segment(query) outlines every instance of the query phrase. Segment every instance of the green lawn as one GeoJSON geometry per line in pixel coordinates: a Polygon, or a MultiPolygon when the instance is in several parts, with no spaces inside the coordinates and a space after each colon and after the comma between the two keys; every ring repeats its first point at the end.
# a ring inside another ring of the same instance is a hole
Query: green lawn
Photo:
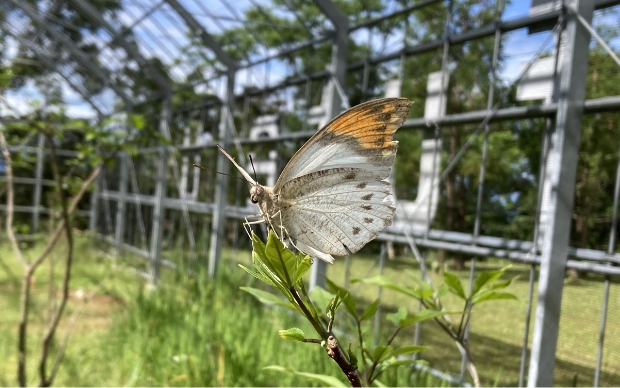
{"type": "MultiPolygon", "coordinates": [[[[54,385],[308,385],[305,380],[262,370],[264,366],[276,364],[307,372],[332,374],[341,378],[339,370],[317,345],[279,340],[277,329],[297,326],[312,334],[312,329],[283,310],[265,307],[237,288],[251,280],[233,263],[249,261],[248,250],[225,251],[220,275],[215,283],[202,276],[192,278],[164,270],[160,287],[154,291],[145,287],[141,279],[127,270],[123,263],[110,260],[93,248],[96,244],[84,236],[77,240],[69,313],[82,304],[77,296],[82,289],[86,293],[103,282],[102,290],[85,308],[73,331],[66,359],[54,385]]],[[[470,341],[484,385],[517,385],[527,297],[529,267],[516,265],[509,271],[522,277],[508,289],[519,297],[520,301],[495,301],[481,306],[473,314],[470,341]]],[[[566,282],[563,301],[556,378],[556,385],[571,385],[576,372],[578,385],[592,385],[603,291],[602,279],[587,278],[576,283],[566,282]]],[[[19,282],[21,270],[6,243],[0,246],[0,345],[0,385],[14,385],[16,365],[16,329],[19,282]]],[[[601,385],[620,385],[620,338],[617,334],[620,315],[619,285],[612,283],[601,385]]],[[[48,294],[49,264],[44,264],[36,275],[31,316],[33,323],[29,338],[29,383],[36,384],[36,367],[41,331],[47,315],[45,303],[48,294]]],[[[421,355],[435,368],[457,373],[460,369],[460,356],[451,341],[430,323],[422,327],[422,343],[431,347],[421,355]]],[[[386,262],[385,275],[397,282],[413,282],[403,269],[417,270],[415,262],[410,256],[386,262]]],[[[418,304],[397,293],[383,290],[383,314],[404,306],[414,311],[418,304]]],[[[390,385],[436,385],[441,383],[419,375],[410,380],[404,371],[386,377],[383,382],[390,385]]],[[[362,277],[373,263],[374,257],[357,254],[353,261],[351,278],[362,277]]],[[[344,259],[339,259],[328,269],[328,277],[341,284],[344,276],[344,259]]],[[[376,298],[377,287],[365,285],[357,290],[356,296],[363,299],[362,306],[376,298]]],[[[413,342],[413,329],[400,334],[397,339],[402,345],[413,342]]],[[[477,268],[502,267],[506,262],[477,263],[477,268]]],[[[392,329],[383,319],[382,335],[385,339],[392,329]]],[[[335,326],[347,333],[347,323],[337,319],[335,326]]],[[[63,260],[62,245],[52,257],[58,261],[63,260]]],[[[470,274],[464,271],[456,274],[465,282],[470,274]]],[[[455,300],[447,297],[446,304],[456,310],[455,300]]],[[[54,282],[60,281],[60,269],[57,265],[54,282]]],[[[27,251],[30,257],[34,257],[39,247],[27,251]]],[[[435,283],[441,284],[441,277],[434,276],[435,283]]],[[[379,274],[376,268],[370,275],[379,274]]]]}
{"type": "MultiPolygon", "coordinates": [[[[518,381],[528,297],[530,265],[515,264],[509,271],[510,276],[519,275],[519,279],[507,289],[518,297],[520,301],[492,301],[477,307],[472,316],[470,341],[483,383],[487,385],[516,386],[518,381]]],[[[579,386],[592,386],[596,361],[604,284],[603,278],[592,275],[581,281],[565,281],[555,375],[556,385],[572,385],[576,373],[579,386]]],[[[617,278],[611,285],[609,301],[601,383],[604,386],[620,386],[620,285],[617,278]]],[[[434,367],[456,373],[460,372],[460,357],[451,343],[432,323],[425,323],[421,333],[421,343],[431,347],[423,353],[434,367]]],[[[392,261],[387,261],[384,274],[394,282],[414,284],[404,270],[411,269],[417,272],[417,265],[413,257],[401,257],[392,261]]],[[[418,305],[400,293],[384,289],[382,301],[389,308],[396,309],[403,305],[414,312],[418,305]]],[[[353,259],[351,278],[364,277],[376,258],[360,256],[353,259]]],[[[344,278],[344,260],[339,260],[329,269],[328,276],[334,280],[342,282],[344,278]]],[[[485,262],[476,262],[476,270],[501,268],[511,263],[496,259],[485,262]]],[[[365,286],[359,288],[357,294],[370,302],[376,297],[377,288],[365,286]]],[[[450,294],[446,297],[445,304],[448,309],[462,308],[450,294]]],[[[529,339],[531,344],[536,298],[537,282],[534,286],[534,304],[529,339]]],[[[464,284],[469,283],[469,270],[456,273],[464,284]]],[[[441,276],[432,274],[434,285],[443,283],[441,276]]],[[[379,271],[375,268],[369,276],[379,275],[379,271]]],[[[413,338],[413,331],[407,335],[403,340],[413,338]]]]}

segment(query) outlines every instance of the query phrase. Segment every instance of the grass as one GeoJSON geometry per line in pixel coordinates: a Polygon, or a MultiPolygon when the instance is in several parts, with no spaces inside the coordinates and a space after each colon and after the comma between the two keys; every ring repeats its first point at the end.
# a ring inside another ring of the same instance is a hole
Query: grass
{"type": "MultiPolygon", "coordinates": [[[[237,288],[251,280],[242,271],[231,264],[238,261],[248,263],[248,250],[226,251],[217,280],[213,283],[205,276],[187,277],[178,272],[164,271],[160,287],[153,290],[119,264],[94,251],[91,240],[81,236],[77,241],[69,313],[82,304],[77,295],[80,288],[87,292],[103,282],[102,290],[86,307],[73,331],[66,357],[55,384],[76,386],[103,385],[206,385],[308,385],[304,379],[262,370],[267,365],[280,365],[301,371],[334,375],[344,380],[334,362],[316,345],[280,340],[277,329],[298,326],[310,335],[312,329],[282,309],[266,308],[237,288]]],[[[519,297],[520,301],[495,301],[482,306],[473,314],[470,341],[484,385],[517,385],[527,297],[529,267],[516,265],[509,271],[522,277],[508,289],[519,297]]],[[[595,362],[603,283],[600,278],[587,278],[578,282],[565,284],[556,370],[556,385],[572,385],[576,372],[578,385],[591,385],[595,362]]],[[[15,385],[16,355],[16,329],[20,269],[8,246],[0,245],[0,345],[0,385],[15,385]]],[[[620,308],[619,284],[613,283],[611,290],[601,385],[620,385],[620,338],[617,334],[620,308]]],[[[455,373],[460,371],[460,357],[452,342],[431,323],[421,329],[421,343],[431,347],[421,354],[434,368],[455,373]]],[[[47,316],[45,306],[49,282],[47,263],[36,275],[32,308],[33,325],[29,337],[29,383],[36,384],[36,361],[42,328],[47,316]]],[[[403,269],[417,270],[412,257],[403,256],[386,264],[385,275],[396,282],[413,282],[403,269]]],[[[387,385],[440,385],[441,381],[419,374],[412,377],[404,370],[381,379],[387,385]]],[[[418,305],[401,294],[383,290],[383,314],[404,306],[414,311],[418,305]]],[[[375,260],[372,256],[356,255],[353,262],[351,278],[364,276],[375,260]]],[[[356,292],[363,306],[376,298],[377,287],[362,286],[356,292]]],[[[330,278],[341,283],[344,276],[344,259],[339,259],[327,270],[330,278]]],[[[396,337],[400,344],[412,344],[413,334],[412,329],[396,337]]],[[[477,264],[477,268],[504,266],[504,262],[493,260],[477,264]]],[[[384,319],[381,337],[386,339],[392,330],[384,319]]],[[[61,245],[52,255],[56,261],[63,259],[61,245]]],[[[347,332],[347,323],[342,320],[336,321],[336,327],[347,332]]],[[[60,280],[60,266],[55,267],[54,284],[60,280]]],[[[37,245],[27,252],[32,258],[41,247],[37,245]]],[[[450,308],[458,308],[453,298],[445,301],[450,308]]],[[[468,278],[468,271],[456,273],[465,282],[468,278]]],[[[441,284],[440,277],[434,274],[434,283],[441,284]]],[[[368,338],[373,328],[366,327],[368,338]]],[[[61,325],[64,333],[66,318],[61,325]]],[[[376,268],[369,276],[378,274],[376,268]]]]}
{"type": "MultiPolygon", "coordinates": [[[[519,275],[518,279],[507,290],[516,295],[520,301],[492,301],[475,308],[471,322],[470,341],[483,385],[516,386],[518,381],[528,296],[530,266],[515,264],[508,271],[510,276],[519,275]]],[[[592,385],[596,361],[604,282],[602,277],[589,276],[576,282],[565,281],[555,372],[556,385],[571,386],[576,374],[578,385],[592,385]]],[[[620,385],[620,301],[620,285],[617,278],[611,283],[601,381],[601,385],[614,386],[620,385]]],[[[433,323],[424,323],[421,330],[421,344],[431,347],[422,354],[436,368],[458,374],[460,370],[460,356],[449,339],[433,323]]],[[[410,276],[405,273],[406,268],[417,272],[417,265],[412,257],[401,257],[387,263],[384,275],[399,284],[415,284],[410,276]]],[[[403,295],[389,290],[384,290],[382,300],[386,310],[395,310],[402,305],[412,311],[417,310],[417,303],[403,295]]],[[[360,278],[367,274],[376,257],[355,256],[351,270],[351,279],[360,278]]],[[[339,260],[330,268],[327,276],[341,283],[344,278],[344,260],[339,260]]],[[[508,261],[492,259],[476,263],[476,270],[494,269],[509,265],[508,261]]],[[[377,288],[364,286],[359,288],[356,295],[370,301],[376,298],[377,288]]],[[[456,298],[448,294],[444,301],[448,309],[462,309],[456,298]]],[[[531,344],[536,298],[537,283],[535,283],[529,342],[531,344]]],[[[456,273],[466,286],[469,281],[469,270],[456,273]]],[[[440,275],[431,274],[435,285],[443,283],[440,275]]],[[[412,339],[412,331],[399,338],[412,339]]],[[[373,269],[368,276],[378,275],[378,269],[373,269]]]]}
{"type": "MultiPolygon", "coordinates": [[[[190,278],[179,272],[166,271],[157,290],[146,287],[140,279],[91,249],[91,240],[80,238],[76,246],[72,296],[68,313],[82,305],[76,293],[79,289],[90,290],[103,282],[103,289],[86,307],[73,331],[65,360],[54,385],[64,386],[134,385],[139,386],[272,386],[309,385],[305,379],[263,370],[265,366],[278,364],[301,371],[339,376],[340,370],[318,345],[283,341],[278,336],[277,329],[296,326],[311,334],[311,328],[283,309],[266,308],[238,287],[248,281],[241,269],[231,271],[224,265],[215,283],[202,274],[190,278]]],[[[18,316],[18,281],[21,270],[6,244],[0,247],[2,267],[0,271],[0,308],[7,313],[0,318],[0,385],[14,385],[16,381],[16,324],[18,316]]],[[[45,266],[36,275],[28,347],[29,355],[29,384],[37,384],[36,367],[42,329],[46,319],[45,305],[49,282],[45,266]]],[[[415,385],[416,381],[405,371],[387,376],[389,385],[415,385]]],[[[437,385],[441,383],[425,375],[414,376],[419,384],[437,385]]],[[[60,280],[60,265],[55,269],[54,284],[60,280]]],[[[61,249],[53,254],[55,260],[62,260],[61,249]]],[[[41,247],[37,246],[28,252],[32,258],[41,247]]],[[[67,327],[64,319],[61,328],[67,327]]]]}

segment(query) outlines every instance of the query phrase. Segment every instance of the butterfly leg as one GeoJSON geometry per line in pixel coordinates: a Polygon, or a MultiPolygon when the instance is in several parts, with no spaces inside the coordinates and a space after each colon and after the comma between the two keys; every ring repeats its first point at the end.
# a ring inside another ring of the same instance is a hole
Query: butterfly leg
{"type": "MultiPolygon", "coordinates": [[[[289,244],[294,247],[297,251],[301,251],[295,244],[287,229],[284,226],[282,220],[282,213],[280,209],[272,218],[273,219],[279,216],[279,223],[278,228],[280,233],[278,236],[284,245],[288,248],[289,244]]],[[[276,230],[270,222],[272,229],[276,230]]],[[[277,230],[276,233],[277,235],[277,230]]]]}
{"type": "Polygon", "coordinates": [[[250,215],[245,217],[245,222],[243,223],[244,229],[249,237],[252,238],[251,235],[252,234],[251,225],[257,224],[261,224],[265,222],[264,218],[263,218],[262,214],[257,214],[255,215],[250,215]],[[257,219],[255,218],[259,218],[258,220],[250,221],[252,219],[257,219]]]}

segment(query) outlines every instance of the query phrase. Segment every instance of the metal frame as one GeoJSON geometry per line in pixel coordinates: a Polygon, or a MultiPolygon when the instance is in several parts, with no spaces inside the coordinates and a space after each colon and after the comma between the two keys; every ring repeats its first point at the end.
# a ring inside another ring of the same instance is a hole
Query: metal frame
{"type": "Polygon", "coordinates": [[[76,59],[81,65],[87,69],[94,75],[102,81],[105,85],[109,85],[128,107],[132,106],[132,101],[121,88],[109,81],[109,80],[103,69],[98,66],[95,61],[93,61],[89,58],[72,43],[68,38],[45,22],[36,12],[33,8],[24,2],[17,0],[8,0],[16,7],[22,10],[30,18],[38,23],[57,41],[63,44],[67,49],[76,59]]]}
{"type": "Polygon", "coordinates": [[[126,54],[134,59],[141,66],[147,69],[153,80],[155,80],[165,93],[170,93],[171,89],[170,84],[164,75],[163,75],[146,60],[139,52],[136,47],[131,47],[124,37],[119,32],[115,30],[113,26],[107,22],[93,6],[84,0],[69,0],[69,2],[88,17],[92,21],[97,25],[104,27],[112,36],[113,39],[125,50],[126,54]]]}
{"type": "Polygon", "coordinates": [[[554,162],[554,167],[550,172],[551,192],[549,202],[548,218],[542,247],[537,306],[528,381],[528,386],[552,386],[562,298],[573,205],[581,127],[589,54],[590,33],[579,23],[578,14],[591,24],[593,13],[593,2],[585,0],[572,0],[565,4],[567,12],[565,34],[561,37],[566,40],[566,48],[564,60],[561,64],[561,77],[558,96],[558,108],[555,120],[554,142],[549,156],[554,162]]]}
{"type": "MultiPolygon", "coordinates": [[[[197,107],[186,107],[187,110],[220,105],[219,142],[225,146],[306,139],[312,135],[312,131],[282,134],[277,137],[251,140],[235,137],[231,118],[237,101],[248,96],[263,95],[312,80],[326,79],[332,82],[328,105],[330,118],[339,113],[343,103],[338,87],[344,84],[346,72],[360,68],[443,48],[445,67],[448,46],[486,37],[495,37],[494,62],[496,66],[499,40],[504,33],[544,22],[554,23],[563,18],[567,20],[565,38],[571,51],[564,59],[558,101],[550,104],[498,109],[493,108],[493,90],[485,110],[443,116],[433,120],[434,126],[456,125],[482,122],[485,136],[478,194],[475,226],[472,233],[430,230],[425,233],[416,233],[392,227],[380,234],[378,240],[436,249],[445,249],[477,256],[494,256],[531,264],[530,286],[533,293],[535,267],[540,266],[539,303],[537,307],[528,382],[529,386],[552,385],[564,269],[571,268],[604,274],[606,278],[597,362],[594,384],[599,385],[609,289],[609,277],[620,275],[620,254],[615,253],[615,226],[619,193],[620,163],[614,198],[614,211],[609,248],[605,251],[568,247],[568,240],[574,188],[581,114],[610,111],[620,108],[620,95],[584,101],[584,93],[587,56],[574,54],[588,51],[589,33],[570,10],[575,7],[586,22],[590,22],[593,10],[620,4],[620,0],[570,0],[566,15],[562,9],[508,21],[499,19],[494,23],[460,34],[452,34],[448,27],[441,39],[405,48],[354,63],[347,63],[347,48],[349,33],[438,3],[443,0],[426,0],[351,27],[347,18],[331,0],[313,0],[334,27],[334,31],[328,31],[324,36],[251,62],[237,63],[223,50],[179,0],[163,0],[133,24],[138,24],[164,3],[168,3],[188,27],[227,68],[224,72],[216,70],[216,77],[226,77],[223,101],[206,102],[197,107]],[[484,190],[485,160],[491,123],[526,118],[546,118],[555,123],[555,141],[549,151],[559,161],[550,178],[556,188],[552,202],[549,224],[545,226],[545,240],[540,253],[536,248],[536,234],[531,242],[480,235],[480,211],[482,194],[484,190]],[[255,92],[234,96],[236,71],[260,65],[327,41],[332,41],[331,69],[290,79],[255,92]]],[[[112,237],[98,234],[113,247],[131,252],[152,261],[150,279],[157,282],[161,265],[175,267],[162,253],[165,217],[168,210],[211,215],[211,228],[208,269],[210,275],[215,276],[224,244],[224,230],[227,219],[241,219],[254,211],[246,207],[228,206],[229,177],[217,175],[214,203],[196,202],[167,197],[168,161],[175,150],[189,156],[215,146],[216,140],[202,145],[161,146],[141,152],[158,152],[156,191],[153,196],[128,192],[128,172],[125,157],[121,158],[120,191],[105,190],[105,183],[91,196],[90,229],[97,234],[98,208],[112,201],[117,204],[112,237]],[[126,230],[123,221],[129,204],[152,206],[154,211],[150,251],[136,247],[124,242],[126,230]]],[[[69,0],[72,4],[96,24],[106,29],[126,53],[144,67],[161,88],[161,93],[139,103],[147,103],[164,97],[159,125],[162,134],[169,133],[172,93],[196,85],[186,85],[173,89],[165,75],[148,66],[149,62],[123,38],[124,30],[117,31],[84,0],[69,0]]],[[[82,66],[103,81],[108,81],[105,71],[58,32],[52,28],[27,5],[15,0],[9,0],[37,22],[57,41],[63,44],[82,66]]],[[[34,226],[40,214],[48,213],[36,198],[45,182],[40,174],[35,173],[35,178],[18,178],[24,183],[34,184],[34,206],[16,207],[16,211],[32,212],[34,226]]],[[[312,272],[311,286],[323,284],[324,264],[317,260],[312,272]]],[[[409,119],[403,126],[403,130],[426,128],[429,124],[425,119],[409,119]]],[[[124,100],[126,110],[131,108],[130,99],[117,84],[106,83],[124,100]]],[[[220,153],[217,162],[218,172],[230,172],[230,162],[220,153]]],[[[527,357],[527,333],[523,348],[520,386],[524,380],[525,361],[527,357]]],[[[22,147],[26,152],[36,152],[40,163],[46,151],[41,147],[22,147]]],[[[88,93],[73,85],[97,111],[88,93]]],[[[51,62],[33,47],[34,52],[49,66],[51,62]]],[[[213,79],[201,81],[209,84],[213,79]]]]}

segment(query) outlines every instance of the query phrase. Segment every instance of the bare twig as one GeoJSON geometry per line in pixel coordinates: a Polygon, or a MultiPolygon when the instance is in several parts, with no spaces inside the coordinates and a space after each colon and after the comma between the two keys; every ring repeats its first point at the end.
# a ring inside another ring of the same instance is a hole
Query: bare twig
{"type": "MultiPolygon", "coordinates": [[[[69,215],[73,213],[77,207],[77,205],[89,187],[102,170],[103,166],[101,163],[89,176],[82,184],[78,193],[74,196],[68,209],[68,213],[69,215]]],[[[61,234],[64,229],[65,220],[62,220],[58,225],[50,237],[44,249],[39,256],[33,263],[32,266],[38,266],[52,250],[61,234]]]]}
{"type": "Polygon", "coordinates": [[[2,147],[2,153],[5,160],[5,164],[7,183],[7,211],[6,223],[7,235],[11,243],[13,249],[18,259],[24,268],[28,268],[28,264],[20,248],[13,229],[14,209],[14,179],[11,159],[6,140],[3,131],[0,131],[0,143],[2,147]]]}
{"type": "Polygon", "coordinates": [[[352,387],[362,387],[359,374],[357,368],[351,365],[347,360],[342,353],[337,340],[332,336],[327,337],[327,346],[326,350],[328,355],[333,358],[347,377],[352,387]]]}
{"type": "MultiPolygon", "coordinates": [[[[27,378],[26,373],[26,356],[27,328],[29,311],[30,291],[31,284],[30,279],[37,268],[49,254],[55,245],[64,229],[65,220],[62,220],[49,238],[47,243],[44,249],[35,261],[27,267],[22,280],[22,287],[20,293],[20,314],[18,328],[18,384],[22,386],[26,385],[27,378]]],[[[69,215],[74,212],[79,202],[89,187],[102,170],[102,165],[99,165],[82,184],[81,188],[74,197],[68,210],[69,215]]]]}
{"type": "Polygon", "coordinates": [[[63,184],[59,169],[58,159],[56,153],[56,149],[51,133],[46,133],[50,146],[52,163],[51,164],[54,177],[56,181],[56,187],[62,210],[61,214],[67,242],[67,253],[65,267],[65,272],[63,278],[62,295],[59,306],[56,310],[50,323],[43,336],[42,343],[42,348],[39,363],[39,372],[40,386],[50,386],[53,379],[46,377],[46,365],[51,345],[59,323],[61,316],[64,311],[69,295],[69,285],[73,260],[73,237],[66,194],[63,188],[63,184]]]}
{"type": "MultiPolygon", "coordinates": [[[[468,368],[473,381],[476,388],[479,388],[480,386],[479,376],[470,350],[467,341],[457,334],[450,326],[445,324],[439,317],[434,318],[434,320],[440,327],[443,331],[447,333],[455,342],[460,351],[465,353],[465,357],[467,358],[468,368]]],[[[429,306],[422,300],[420,301],[425,308],[429,308],[429,306]]]]}
{"type": "MultiPolygon", "coordinates": [[[[6,223],[7,235],[12,245],[14,251],[22,265],[27,270],[29,266],[20,248],[14,233],[13,226],[14,204],[14,193],[12,165],[7,143],[3,132],[0,130],[0,141],[2,148],[2,153],[5,160],[5,166],[7,178],[7,218],[6,223]]],[[[17,372],[18,384],[22,386],[26,386],[25,350],[26,352],[26,325],[29,300],[30,296],[30,271],[26,270],[22,280],[22,286],[20,294],[20,304],[21,308],[20,315],[20,320],[18,326],[18,368],[17,372]]]]}

